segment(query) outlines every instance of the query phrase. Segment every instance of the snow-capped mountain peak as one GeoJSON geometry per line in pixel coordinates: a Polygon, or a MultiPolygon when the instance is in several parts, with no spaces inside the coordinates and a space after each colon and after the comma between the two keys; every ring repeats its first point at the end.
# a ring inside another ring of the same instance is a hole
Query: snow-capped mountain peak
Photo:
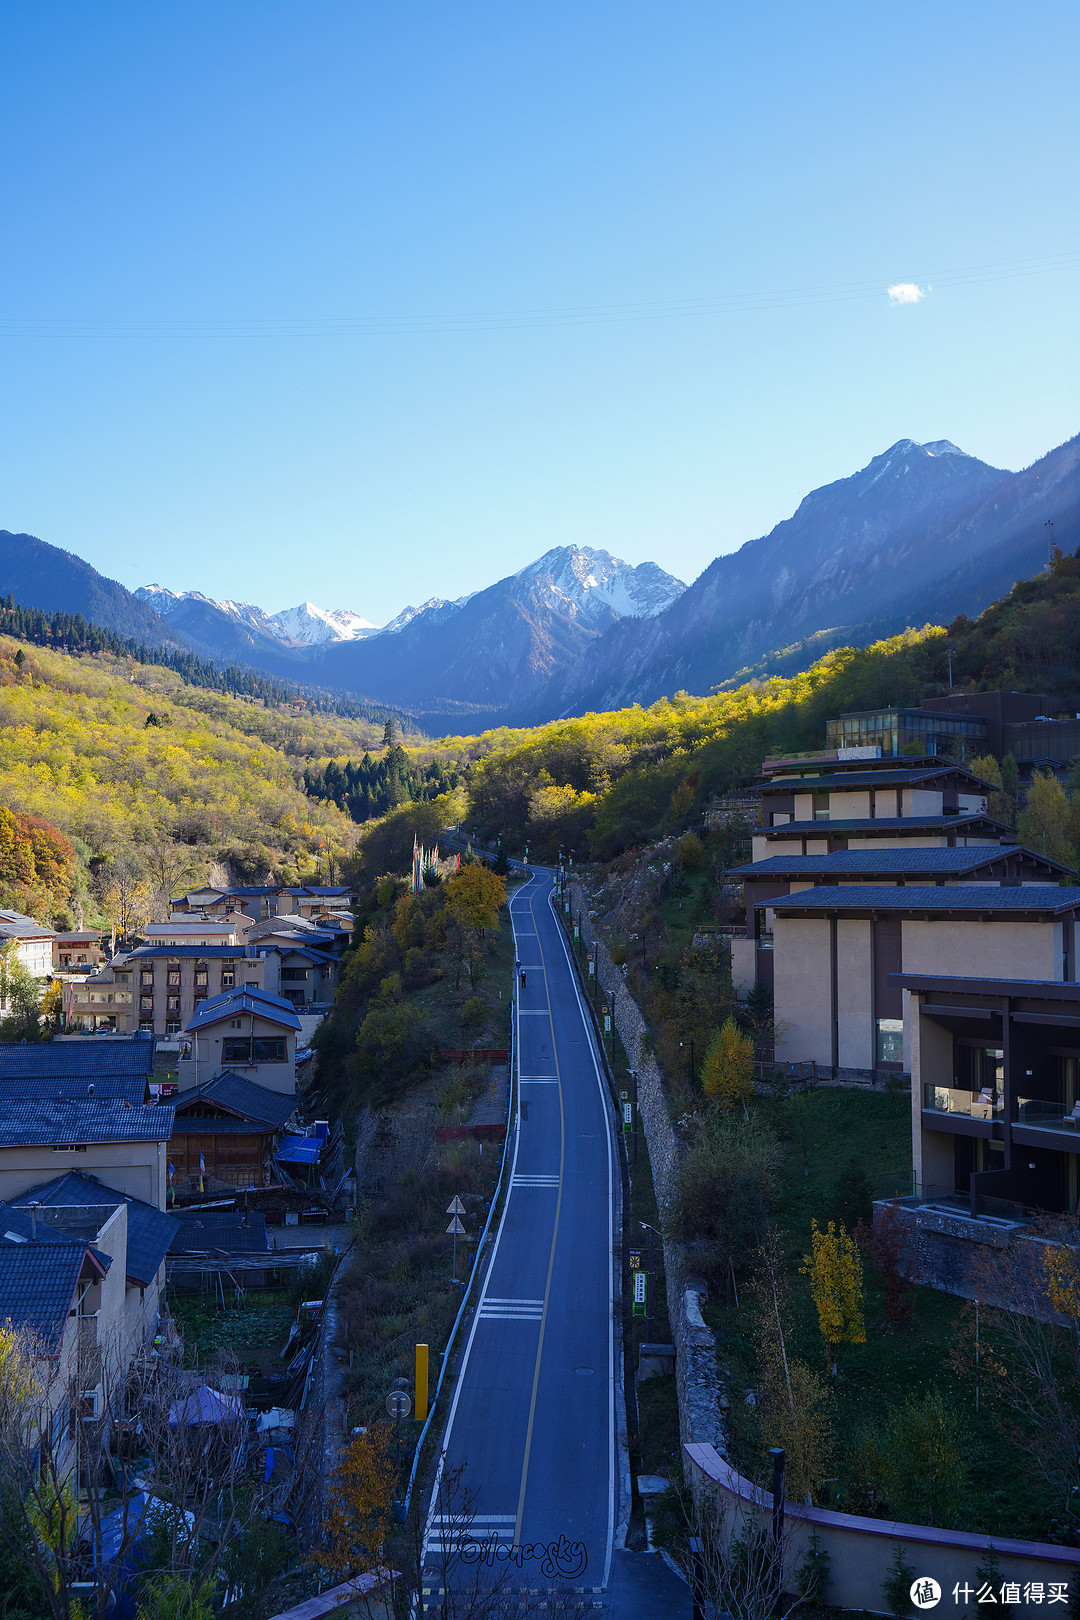
{"type": "Polygon", "coordinates": [[[573,546],[553,548],[518,573],[517,578],[529,578],[544,582],[554,596],[565,598],[586,622],[605,618],[654,617],[668,607],[687,587],[652,561],[633,566],[603,550],[573,546]]]}
{"type": "Polygon", "coordinates": [[[304,602],[295,607],[270,615],[270,621],[280,627],[282,634],[290,640],[306,645],[315,645],[343,640],[351,640],[377,633],[380,628],[353,611],[346,609],[323,609],[310,602],[304,602]]]}
{"type": "Polygon", "coordinates": [[[201,603],[224,614],[258,635],[291,646],[312,646],[344,640],[351,640],[378,633],[380,628],[350,609],[322,609],[309,601],[271,615],[253,603],[212,599],[197,591],[173,591],[157,583],[135,589],[134,594],[167,620],[185,603],[201,603]]]}

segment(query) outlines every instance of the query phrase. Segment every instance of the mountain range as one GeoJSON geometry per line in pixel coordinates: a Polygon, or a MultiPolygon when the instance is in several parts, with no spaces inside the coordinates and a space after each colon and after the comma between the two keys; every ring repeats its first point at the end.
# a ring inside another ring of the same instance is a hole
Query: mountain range
{"type": "Polygon", "coordinates": [[[169,641],[207,656],[410,711],[433,733],[528,723],[728,684],[742,671],[802,668],[831,644],[862,644],[905,627],[975,614],[1044,564],[1050,536],[1065,551],[1080,546],[1080,435],[1018,473],[992,467],[944,440],[922,444],[903,438],[855,474],[812,491],[772,532],[714,560],[689,587],[650,561],[632,566],[596,548],[557,547],[522,570],[468,596],[410,606],[381,628],[352,610],[304,604],[272,614],[256,606],[150,584],[130,592],[77,557],[29,536],[0,531],[0,592],[29,607],[77,612],[106,627],[157,645],[169,641]]]}

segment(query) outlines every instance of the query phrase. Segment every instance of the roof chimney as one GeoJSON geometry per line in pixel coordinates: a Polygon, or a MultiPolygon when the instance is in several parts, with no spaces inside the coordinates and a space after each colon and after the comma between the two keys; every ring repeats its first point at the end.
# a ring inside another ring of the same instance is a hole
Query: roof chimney
{"type": "Polygon", "coordinates": [[[31,1222],[31,1241],[36,1241],[37,1233],[37,1219],[38,1203],[35,1199],[29,1206],[31,1222]]]}

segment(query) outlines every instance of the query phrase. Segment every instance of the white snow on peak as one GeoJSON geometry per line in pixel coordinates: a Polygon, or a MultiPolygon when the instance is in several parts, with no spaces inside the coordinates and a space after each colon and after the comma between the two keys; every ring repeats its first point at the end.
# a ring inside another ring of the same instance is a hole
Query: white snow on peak
{"type": "Polygon", "coordinates": [[[280,627],[282,634],[292,641],[307,645],[317,645],[337,641],[358,639],[377,633],[380,628],[353,611],[346,609],[323,609],[310,602],[304,602],[293,608],[283,610],[270,616],[270,621],[280,627]]]}
{"type": "Polygon", "coordinates": [[[255,604],[227,599],[215,600],[197,591],[175,592],[157,583],[137,589],[134,594],[164,617],[170,617],[184,601],[205,603],[234,619],[261,636],[290,645],[315,645],[342,640],[350,640],[379,633],[379,628],[350,609],[322,609],[309,601],[271,615],[255,604]]]}
{"type": "Polygon", "coordinates": [[[966,459],[973,459],[969,453],[965,452],[948,440],[925,442],[921,447],[926,453],[934,457],[949,456],[957,456],[966,459]]]}
{"type": "Polygon", "coordinates": [[[450,617],[467,603],[475,593],[469,593],[459,598],[452,600],[435,597],[429,599],[417,606],[409,605],[383,627],[381,634],[397,633],[415,620],[422,618],[426,619],[429,625],[438,624],[450,617]]]}
{"type": "Polygon", "coordinates": [[[650,562],[633,566],[603,550],[573,546],[554,548],[520,571],[516,577],[536,579],[546,584],[554,596],[564,598],[586,619],[634,617],[652,617],[663,611],[686,589],[685,584],[650,562]]]}

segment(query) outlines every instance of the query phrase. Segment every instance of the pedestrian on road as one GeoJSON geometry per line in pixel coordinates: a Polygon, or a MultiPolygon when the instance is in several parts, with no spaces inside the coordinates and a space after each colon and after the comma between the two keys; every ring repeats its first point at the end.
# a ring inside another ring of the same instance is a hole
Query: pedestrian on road
{"type": "Polygon", "coordinates": [[[524,969],[522,969],[520,977],[520,983],[522,988],[525,988],[526,984],[526,974],[524,969]]]}

